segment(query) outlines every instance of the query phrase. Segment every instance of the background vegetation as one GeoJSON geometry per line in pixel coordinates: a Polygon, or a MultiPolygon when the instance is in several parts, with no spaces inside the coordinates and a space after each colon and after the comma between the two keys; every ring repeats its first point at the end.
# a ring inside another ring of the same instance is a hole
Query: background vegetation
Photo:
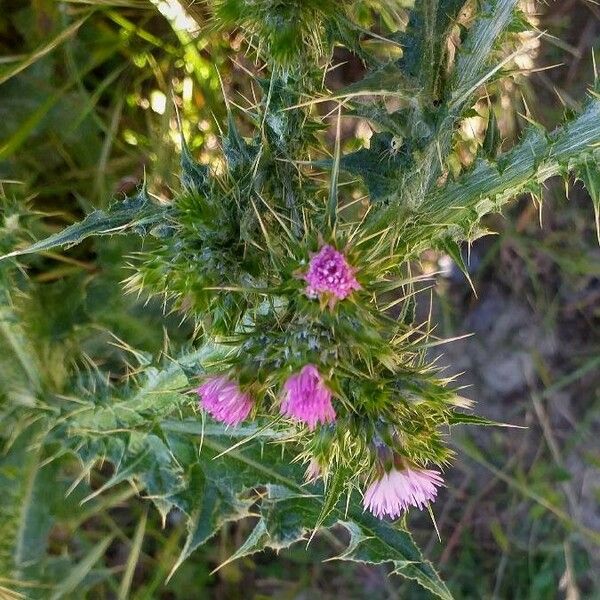
{"type": "MultiPolygon", "coordinates": [[[[527,194],[503,218],[491,217],[486,225],[497,234],[471,246],[469,268],[478,297],[444,254],[425,255],[422,268],[441,271],[433,305],[444,336],[475,335],[446,346],[443,360],[471,386],[464,393],[478,402],[478,412],[495,420],[526,425],[527,429],[465,431],[453,437],[459,459],[435,508],[442,541],[438,541],[427,515],[411,515],[410,528],[457,598],[596,598],[600,593],[600,464],[598,458],[600,357],[600,254],[590,200],[575,180],[567,189],[558,180],[545,187],[543,211],[527,194]]],[[[48,555],[41,570],[19,582],[0,572],[1,596],[120,598],[302,598],[318,592],[324,598],[426,598],[428,593],[378,567],[322,560],[343,547],[346,533],[336,530],[313,541],[308,550],[299,544],[276,555],[270,551],[214,569],[234,553],[253,526],[245,522],[225,526],[216,538],[190,556],[165,587],[164,581],[178,557],[186,535],[185,523],[172,512],[164,520],[125,483],[104,495],[93,495],[111,475],[111,466],[91,472],[85,485],[68,490],[80,467],[56,460],[45,482],[21,481],[24,465],[32,474],[52,457],[40,456],[35,437],[22,438],[18,433],[37,424],[15,420],[11,406],[33,402],[23,390],[48,386],[58,395],[71,393],[67,376],[73,364],[83,375],[99,367],[116,382],[131,375],[136,366],[187,341],[194,326],[174,314],[165,319],[160,301],[145,302],[123,292],[123,260],[137,248],[127,237],[91,240],[64,252],[45,252],[29,259],[17,274],[0,262],[0,343],[22,348],[15,359],[0,355],[2,439],[7,450],[0,465],[3,506],[43,507],[18,549],[26,559],[48,535],[48,555]],[[13,326],[17,319],[24,328],[21,347],[13,326]]],[[[132,193],[146,176],[155,197],[167,199],[178,184],[179,140],[172,96],[176,96],[191,151],[204,162],[216,161],[218,125],[226,115],[218,72],[231,103],[243,103],[252,93],[237,32],[221,33],[212,28],[203,3],[183,11],[176,2],[135,0],[3,0],[0,7],[0,190],[3,212],[0,253],[63,228],[116,196],[132,193]]],[[[532,118],[552,128],[566,110],[578,110],[594,74],[592,53],[600,35],[600,12],[594,3],[570,0],[523,6],[545,34],[532,44],[514,84],[498,95],[497,112],[506,147],[532,118]]],[[[482,143],[483,118],[475,116],[467,120],[456,143],[456,161],[468,162],[474,146],[482,143]]],[[[353,56],[339,55],[341,66],[329,76],[332,89],[358,79],[362,66],[353,56]]],[[[360,122],[343,133],[348,148],[366,133],[360,122]]],[[[0,511],[2,553],[14,515],[0,511]]]]}

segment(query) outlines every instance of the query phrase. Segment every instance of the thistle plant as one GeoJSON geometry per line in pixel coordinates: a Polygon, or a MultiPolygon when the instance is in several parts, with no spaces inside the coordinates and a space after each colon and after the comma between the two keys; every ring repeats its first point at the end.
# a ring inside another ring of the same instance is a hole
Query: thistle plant
{"type": "Polygon", "coordinates": [[[514,0],[471,2],[420,0],[404,15],[393,0],[342,2],[335,0],[215,0],[211,6],[215,27],[240,29],[255,66],[252,85],[261,92],[254,104],[238,108],[225,97],[228,121],[222,124],[221,159],[210,165],[198,163],[183,138],[181,142],[181,186],[166,203],[153,200],[145,185],[134,195],[48,238],[6,254],[5,260],[75,243],[94,235],[138,235],[143,239],[138,252],[126,260],[124,291],[160,298],[166,311],[175,311],[195,324],[195,335],[184,348],[173,348],[170,362],[141,366],[125,388],[111,386],[100,376],[79,383],[82,408],[74,409],[57,397],[47,421],[50,440],[60,439],[88,471],[104,459],[116,466],[114,475],[97,494],[124,480],[132,480],[164,515],[176,507],[189,518],[189,535],[177,566],[225,522],[259,513],[258,524],[233,559],[270,547],[282,548],[320,528],[339,523],[350,532],[350,544],[339,558],[376,563],[392,561],[396,572],[414,579],[439,597],[450,598],[448,590],[411,540],[404,517],[412,510],[430,510],[455,456],[446,438],[453,425],[491,423],[470,413],[471,404],[444,374],[431,350],[440,343],[429,320],[417,321],[416,302],[425,302],[433,277],[419,274],[419,257],[429,249],[447,253],[468,278],[462,247],[486,233],[482,219],[524,192],[541,199],[541,186],[550,176],[577,177],[588,187],[598,219],[600,115],[597,80],[584,110],[550,133],[533,121],[512,149],[500,153],[500,136],[493,110],[488,110],[487,129],[469,166],[456,161],[457,128],[514,73],[509,70],[527,25],[514,0]],[[360,58],[366,68],[362,79],[334,93],[326,85],[335,47],[342,46],[360,58]],[[366,146],[350,150],[341,130],[344,119],[362,119],[375,132],[366,146]]]}

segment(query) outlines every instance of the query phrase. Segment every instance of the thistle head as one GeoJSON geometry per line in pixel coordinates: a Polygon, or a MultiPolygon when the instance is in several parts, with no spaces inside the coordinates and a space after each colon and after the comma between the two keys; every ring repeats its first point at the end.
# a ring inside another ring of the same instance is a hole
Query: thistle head
{"type": "Polygon", "coordinates": [[[280,408],[282,414],[295,420],[306,424],[312,432],[318,423],[329,423],[335,420],[336,414],[332,404],[332,394],[315,365],[309,364],[302,368],[300,372],[290,376],[284,384],[284,398],[280,408]]]}
{"type": "Polygon", "coordinates": [[[237,425],[248,417],[253,407],[253,400],[249,394],[242,392],[237,383],[224,376],[213,376],[205,380],[197,390],[200,400],[200,406],[215,419],[228,425],[235,426],[237,425]]]}
{"type": "Polygon", "coordinates": [[[396,519],[412,506],[422,509],[435,500],[438,488],[444,483],[439,471],[423,469],[412,466],[403,466],[399,468],[395,467],[371,482],[364,495],[363,506],[380,519],[386,516],[396,519]]]}
{"type": "Polygon", "coordinates": [[[318,252],[311,257],[307,273],[303,276],[307,284],[305,292],[311,298],[321,298],[326,297],[332,304],[349,296],[352,292],[361,288],[355,277],[355,270],[348,262],[345,256],[330,245],[324,245],[318,252]]]}

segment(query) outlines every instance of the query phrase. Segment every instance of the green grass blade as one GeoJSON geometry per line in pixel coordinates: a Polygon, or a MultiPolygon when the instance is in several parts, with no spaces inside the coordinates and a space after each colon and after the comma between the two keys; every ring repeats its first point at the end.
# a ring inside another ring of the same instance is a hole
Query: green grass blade
{"type": "Polygon", "coordinates": [[[55,588],[49,600],[58,600],[69,594],[77,591],[78,587],[98,562],[104,555],[108,547],[113,540],[113,536],[108,536],[96,544],[90,551],[75,567],[64,581],[55,588]]]}
{"type": "Polygon", "coordinates": [[[124,574],[119,589],[118,600],[128,600],[130,591],[136,566],[139,560],[141,550],[146,528],[148,511],[146,509],[137,525],[134,535],[124,574]]]}
{"type": "Polygon", "coordinates": [[[76,33],[81,26],[89,17],[91,13],[88,13],[65,29],[58,35],[50,41],[10,68],[0,75],[0,85],[4,83],[19,73],[31,66],[37,61],[55,49],[65,41],[76,33]]]}

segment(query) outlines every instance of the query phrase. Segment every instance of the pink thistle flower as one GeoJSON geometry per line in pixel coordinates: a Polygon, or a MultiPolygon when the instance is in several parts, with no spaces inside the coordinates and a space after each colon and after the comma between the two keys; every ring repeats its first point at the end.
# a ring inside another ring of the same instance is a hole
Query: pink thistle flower
{"type": "Polygon", "coordinates": [[[386,516],[397,518],[411,506],[422,509],[430,502],[435,500],[437,493],[437,488],[443,484],[443,480],[439,471],[405,467],[400,470],[393,468],[379,479],[372,482],[365,492],[363,503],[364,508],[369,510],[380,519],[386,516]]]}
{"type": "Polygon", "coordinates": [[[304,277],[308,285],[304,291],[311,299],[323,294],[328,294],[330,298],[330,304],[334,304],[338,300],[343,300],[355,290],[362,288],[354,276],[356,269],[349,265],[344,255],[329,245],[324,245],[319,252],[311,257],[308,270],[304,277]]]}
{"type": "Polygon", "coordinates": [[[305,482],[309,483],[313,482],[320,478],[322,474],[321,466],[317,459],[313,457],[310,462],[306,470],[305,475],[305,482]]]}
{"type": "Polygon", "coordinates": [[[326,385],[317,368],[313,364],[308,364],[298,373],[290,376],[284,384],[285,396],[281,406],[281,414],[305,423],[312,432],[318,423],[328,423],[334,421],[336,416],[331,400],[333,395],[326,385]]]}
{"type": "Polygon", "coordinates": [[[204,382],[196,391],[200,397],[200,405],[206,411],[216,420],[230,425],[235,426],[247,418],[253,406],[253,401],[250,395],[241,391],[238,384],[223,376],[215,376],[207,378],[204,382]]]}

